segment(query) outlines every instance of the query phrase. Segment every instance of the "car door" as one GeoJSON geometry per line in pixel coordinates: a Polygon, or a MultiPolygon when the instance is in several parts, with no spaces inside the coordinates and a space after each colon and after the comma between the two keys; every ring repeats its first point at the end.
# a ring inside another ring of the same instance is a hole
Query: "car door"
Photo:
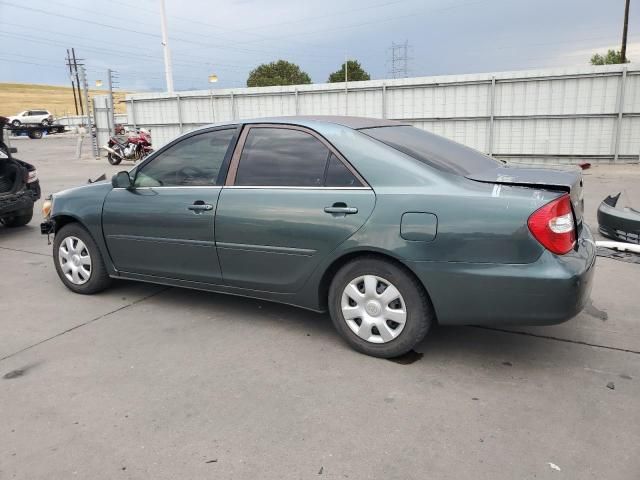
{"type": "Polygon", "coordinates": [[[226,285],[257,290],[292,294],[299,289],[324,257],[361,227],[372,212],[375,202],[374,192],[344,158],[323,138],[315,132],[301,127],[261,124],[245,126],[234,154],[226,183],[221,193],[216,215],[216,242],[224,281],[226,285]]]}
{"type": "Polygon", "coordinates": [[[236,127],[229,127],[199,132],[182,138],[155,154],[136,171],[133,189],[115,188],[107,195],[103,208],[103,229],[107,246],[115,267],[120,271],[129,273],[208,283],[220,283],[221,277],[214,239],[214,215],[221,187],[236,136],[236,127]]]}

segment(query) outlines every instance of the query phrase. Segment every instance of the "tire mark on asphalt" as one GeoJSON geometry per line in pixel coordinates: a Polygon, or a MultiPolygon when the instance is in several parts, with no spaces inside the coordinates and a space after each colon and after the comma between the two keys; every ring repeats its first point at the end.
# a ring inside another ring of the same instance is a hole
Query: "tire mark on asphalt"
{"type": "Polygon", "coordinates": [[[469,326],[474,328],[505,333],[510,334],[528,336],[537,338],[581,345],[628,353],[636,354],[640,355],[640,351],[633,350],[590,343],[584,341],[574,340],[548,335],[544,335],[527,332],[514,331],[492,327],[476,325],[469,326]]]}
{"type": "Polygon", "coordinates": [[[63,331],[19,350],[15,352],[0,358],[0,362],[15,356],[23,352],[38,346],[82,327],[90,324],[142,302],[158,295],[172,288],[173,287],[165,287],[156,292],[136,300],[130,303],[113,310],[63,331]]]}
{"type": "Polygon", "coordinates": [[[35,252],[24,250],[0,246],[0,249],[23,253],[25,253],[43,256],[49,257],[52,255],[50,254],[44,254],[39,252],[35,252]]]}

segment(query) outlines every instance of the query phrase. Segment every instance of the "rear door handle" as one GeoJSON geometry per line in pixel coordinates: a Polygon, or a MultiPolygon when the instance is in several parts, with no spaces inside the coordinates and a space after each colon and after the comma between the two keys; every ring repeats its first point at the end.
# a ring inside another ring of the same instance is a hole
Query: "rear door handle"
{"type": "Polygon", "coordinates": [[[204,203],[200,204],[193,204],[188,207],[189,210],[196,211],[196,212],[201,211],[209,211],[213,209],[213,205],[209,204],[205,204],[204,203]]]}
{"type": "Polygon", "coordinates": [[[358,209],[356,207],[336,206],[332,206],[330,207],[325,207],[324,210],[325,213],[336,214],[341,214],[345,215],[350,214],[354,214],[358,213],[358,209]]]}

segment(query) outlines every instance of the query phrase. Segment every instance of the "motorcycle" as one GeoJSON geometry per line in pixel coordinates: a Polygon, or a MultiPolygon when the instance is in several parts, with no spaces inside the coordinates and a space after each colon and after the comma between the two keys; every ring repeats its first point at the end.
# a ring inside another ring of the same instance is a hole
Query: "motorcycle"
{"type": "Polygon", "coordinates": [[[153,152],[150,133],[144,129],[141,129],[133,135],[129,135],[127,139],[123,141],[114,136],[110,137],[107,145],[101,147],[107,151],[107,159],[111,165],[116,165],[120,164],[122,160],[131,160],[135,162],[140,161],[153,152]]]}

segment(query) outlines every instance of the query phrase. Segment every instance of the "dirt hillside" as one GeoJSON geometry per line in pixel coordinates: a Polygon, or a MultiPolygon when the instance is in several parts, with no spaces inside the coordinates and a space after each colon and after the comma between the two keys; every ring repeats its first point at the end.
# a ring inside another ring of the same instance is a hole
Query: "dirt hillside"
{"type": "MultiPolygon", "coordinates": [[[[55,116],[74,115],[75,111],[73,95],[71,87],[34,84],[0,83],[0,115],[5,116],[13,115],[28,109],[47,109],[55,116]]],[[[115,96],[116,113],[122,113],[126,111],[124,103],[118,103],[125,98],[126,92],[117,91],[115,96]]],[[[106,95],[106,88],[90,90],[90,95],[106,95]]]]}

